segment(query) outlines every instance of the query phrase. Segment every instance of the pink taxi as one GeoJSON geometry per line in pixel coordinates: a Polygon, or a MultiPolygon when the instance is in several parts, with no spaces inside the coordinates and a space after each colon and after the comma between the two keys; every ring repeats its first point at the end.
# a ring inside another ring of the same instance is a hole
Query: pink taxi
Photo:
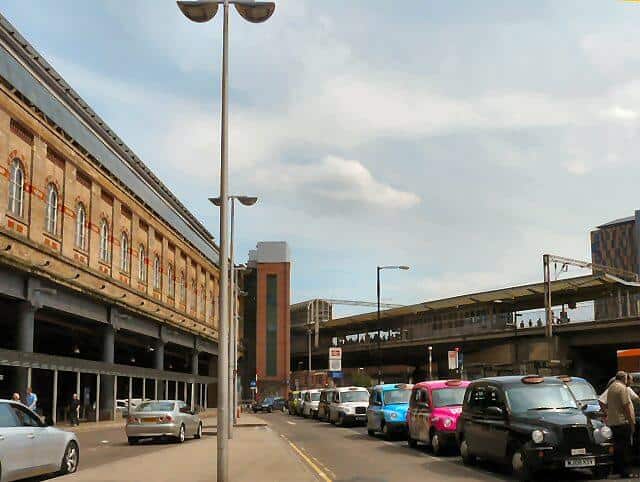
{"type": "Polygon", "coordinates": [[[470,382],[458,380],[439,380],[422,382],[414,385],[407,414],[408,430],[408,443],[410,447],[416,447],[421,442],[430,445],[434,454],[439,455],[445,448],[456,447],[455,435],[458,419],[460,415],[465,391],[470,382]]]}

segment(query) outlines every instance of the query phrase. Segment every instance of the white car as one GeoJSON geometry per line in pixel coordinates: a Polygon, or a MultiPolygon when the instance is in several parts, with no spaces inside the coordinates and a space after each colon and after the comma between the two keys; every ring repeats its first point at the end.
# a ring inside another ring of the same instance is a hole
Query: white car
{"type": "Polygon", "coordinates": [[[79,444],[76,434],[45,425],[35,413],[19,403],[8,400],[0,400],[0,482],[7,482],[30,477],[53,473],[67,474],[76,472],[79,464],[79,444]]]}
{"type": "Polygon", "coordinates": [[[310,390],[306,391],[303,401],[302,407],[302,413],[305,418],[310,417],[317,418],[318,413],[318,409],[321,392],[318,388],[318,390],[310,390]]]}
{"type": "Polygon", "coordinates": [[[332,395],[332,399],[329,408],[329,419],[330,423],[342,426],[348,423],[353,424],[366,424],[367,420],[367,410],[369,403],[370,394],[366,388],[362,387],[350,386],[352,387],[344,387],[336,388],[332,395]]]}

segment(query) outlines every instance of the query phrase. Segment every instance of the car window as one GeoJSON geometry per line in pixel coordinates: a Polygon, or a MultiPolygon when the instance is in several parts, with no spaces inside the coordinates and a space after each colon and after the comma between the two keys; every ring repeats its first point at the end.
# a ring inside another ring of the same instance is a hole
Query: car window
{"type": "Polygon", "coordinates": [[[335,391],[337,392],[334,392],[332,401],[335,403],[340,403],[340,399],[339,392],[335,391]]]}
{"type": "Polygon", "coordinates": [[[461,405],[462,404],[466,388],[443,388],[441,389],[437,389],[432,391],[433,402],[435,407],[441,407],[461,405]]]}
{"type": "Polygon", "coordinates": [[[182,402],[180,403],[179,404],[179,410],[181,413],[188,414],[190,413],[190,408],[186,403],[182,402]]]}
{"type": "Polygon", "coordinates": [[[342,393],[342,402],[363,402],[368,401],[369,397],[368,391],[356,390],[351,391],[346,391],[342,393]]]}
{"type": "Polygon", "coordinates": [[[44,424],[25,407],[17,405],[13,405],[12,407],[15,415],[18,421],[18,426],[29,427],[40,427],[44,424]]]}
{"type": "Polygon", "coordinates": [[[589,383],[585,381],[579,380],[574,380],[570,382],[569,381],[568,385],[571,391],[577,400],[582,401],[593,400],[597,400],[598,397],[593,386],[589,383]]]}
{"type": "Polygon", "coordinates": [[[315,392],[315,393],[310,394],[311,400],[312,401],[319,401],[320,397],[320,393],[315,392]]]}
{"type": "Polygon", "coordinates": [[[419,402],[420,398],[420,389],[416,388],[414,388],[411,395],[410,405],[412,408],[417,406],[419,402]]]}
{"type": "Polygon", "coordinates": [[[169,412],[174,410],[174,402],[145,402],[136,407],[136,412],[147,412],[160,411],[169,412]]]}
{"type": "Polygon", "coordinates": [[[500,408],[504,410],[505,408],[505,403],[503,398],[500,392],[497,387],[489,386],[487,390],[487,407],[491,406],[492,407],[496,407],[500,408]]]}
{"type": "Polygon", "coordinates": [[[469,397],[469,401],[468,405],[471,410],[478,412],[482,412],[485,410],[487,401],[487,386],[477,386],[472,389],[469,397]]]}
{"type": "Polygon", "coordinates": [[[18,420],[15,415],[13,410],[10,404],[6,403],[0,403],[0,427],[4,428],[9,427],[15,427],[19,426],[18,420]]]}
{"type": "Polygon", "coordinates": [[[411,391],[406,389],[395,389],[393,390],[389,390],[384,393],[384,398],[385,404],[408,403],[411,395],[411,391]]]}

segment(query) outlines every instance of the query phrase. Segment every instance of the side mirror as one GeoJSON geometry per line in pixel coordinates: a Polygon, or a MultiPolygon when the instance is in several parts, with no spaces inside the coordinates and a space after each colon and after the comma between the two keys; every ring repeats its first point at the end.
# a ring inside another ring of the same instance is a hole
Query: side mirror
{"type": "Polygon", "coordinates": [[[504,417],[504,412],[502,408],[495,406],[491,406],[487,408],[487,415],[494,417],[500,418],[504,417]]]}

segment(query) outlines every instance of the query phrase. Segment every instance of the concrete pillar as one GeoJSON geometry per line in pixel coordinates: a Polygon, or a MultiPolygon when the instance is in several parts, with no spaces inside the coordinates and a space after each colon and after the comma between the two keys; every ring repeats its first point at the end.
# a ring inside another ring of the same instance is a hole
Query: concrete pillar
{"type": "MultiPolygon", "coordinates": [[[[30,302],[19,302],[16,315],[17,326],[17,344],[16,349],[20,351],[30,353],[34,351],[34,338],[35,316],[36,309],[30,302]]],[[[23,399],[26,395],[26,388],[31,383],[30,378],[30,369],[24,368],[17,368],[17,377],[15,391],[19,392],[23,399]]]]}
{"type": "MultiPolygon", "coordinates": [[[[206,385],[205,396],[205,407],[217,407],[217,382],[215,383],[210,383],[206,385]]],[[[217,356],[209,356],[209,362],[208,371],[207,375],[211,377],[217,377],[217,356]]]]}
{"type": "Polygon", "coordinates": [[[199,360],[199,352],[195,350],[192,353],[192,375],[198,376],[199,360]]]}
{"type": "MultiPolygon", "coordinates": [[[[165,344],[161,339],[156,339],[154,346],[154,364],[153,368],[157,370],[164,371],[165,344]]],[[[161,379],[157,379],[157,393],[161,394],[165,393],[165,381],[161,379]]],[[[156,394],[156,399],[158,398],[156,394]]]]}
{"type": "MultiPolygon", "coordinates": [[[[115,410],[114,401],[115,397],[114,390],[114,379],[113,375],[103,375],[99,377],[100,381],[100,419],[113,420],[115,415],[115,410]]],[[[102,357],[101,361],[106,363],[113,364],[115,357],[115,330],[112,325],[107,325],[103,327],[103,342],[102,357]]]]}

